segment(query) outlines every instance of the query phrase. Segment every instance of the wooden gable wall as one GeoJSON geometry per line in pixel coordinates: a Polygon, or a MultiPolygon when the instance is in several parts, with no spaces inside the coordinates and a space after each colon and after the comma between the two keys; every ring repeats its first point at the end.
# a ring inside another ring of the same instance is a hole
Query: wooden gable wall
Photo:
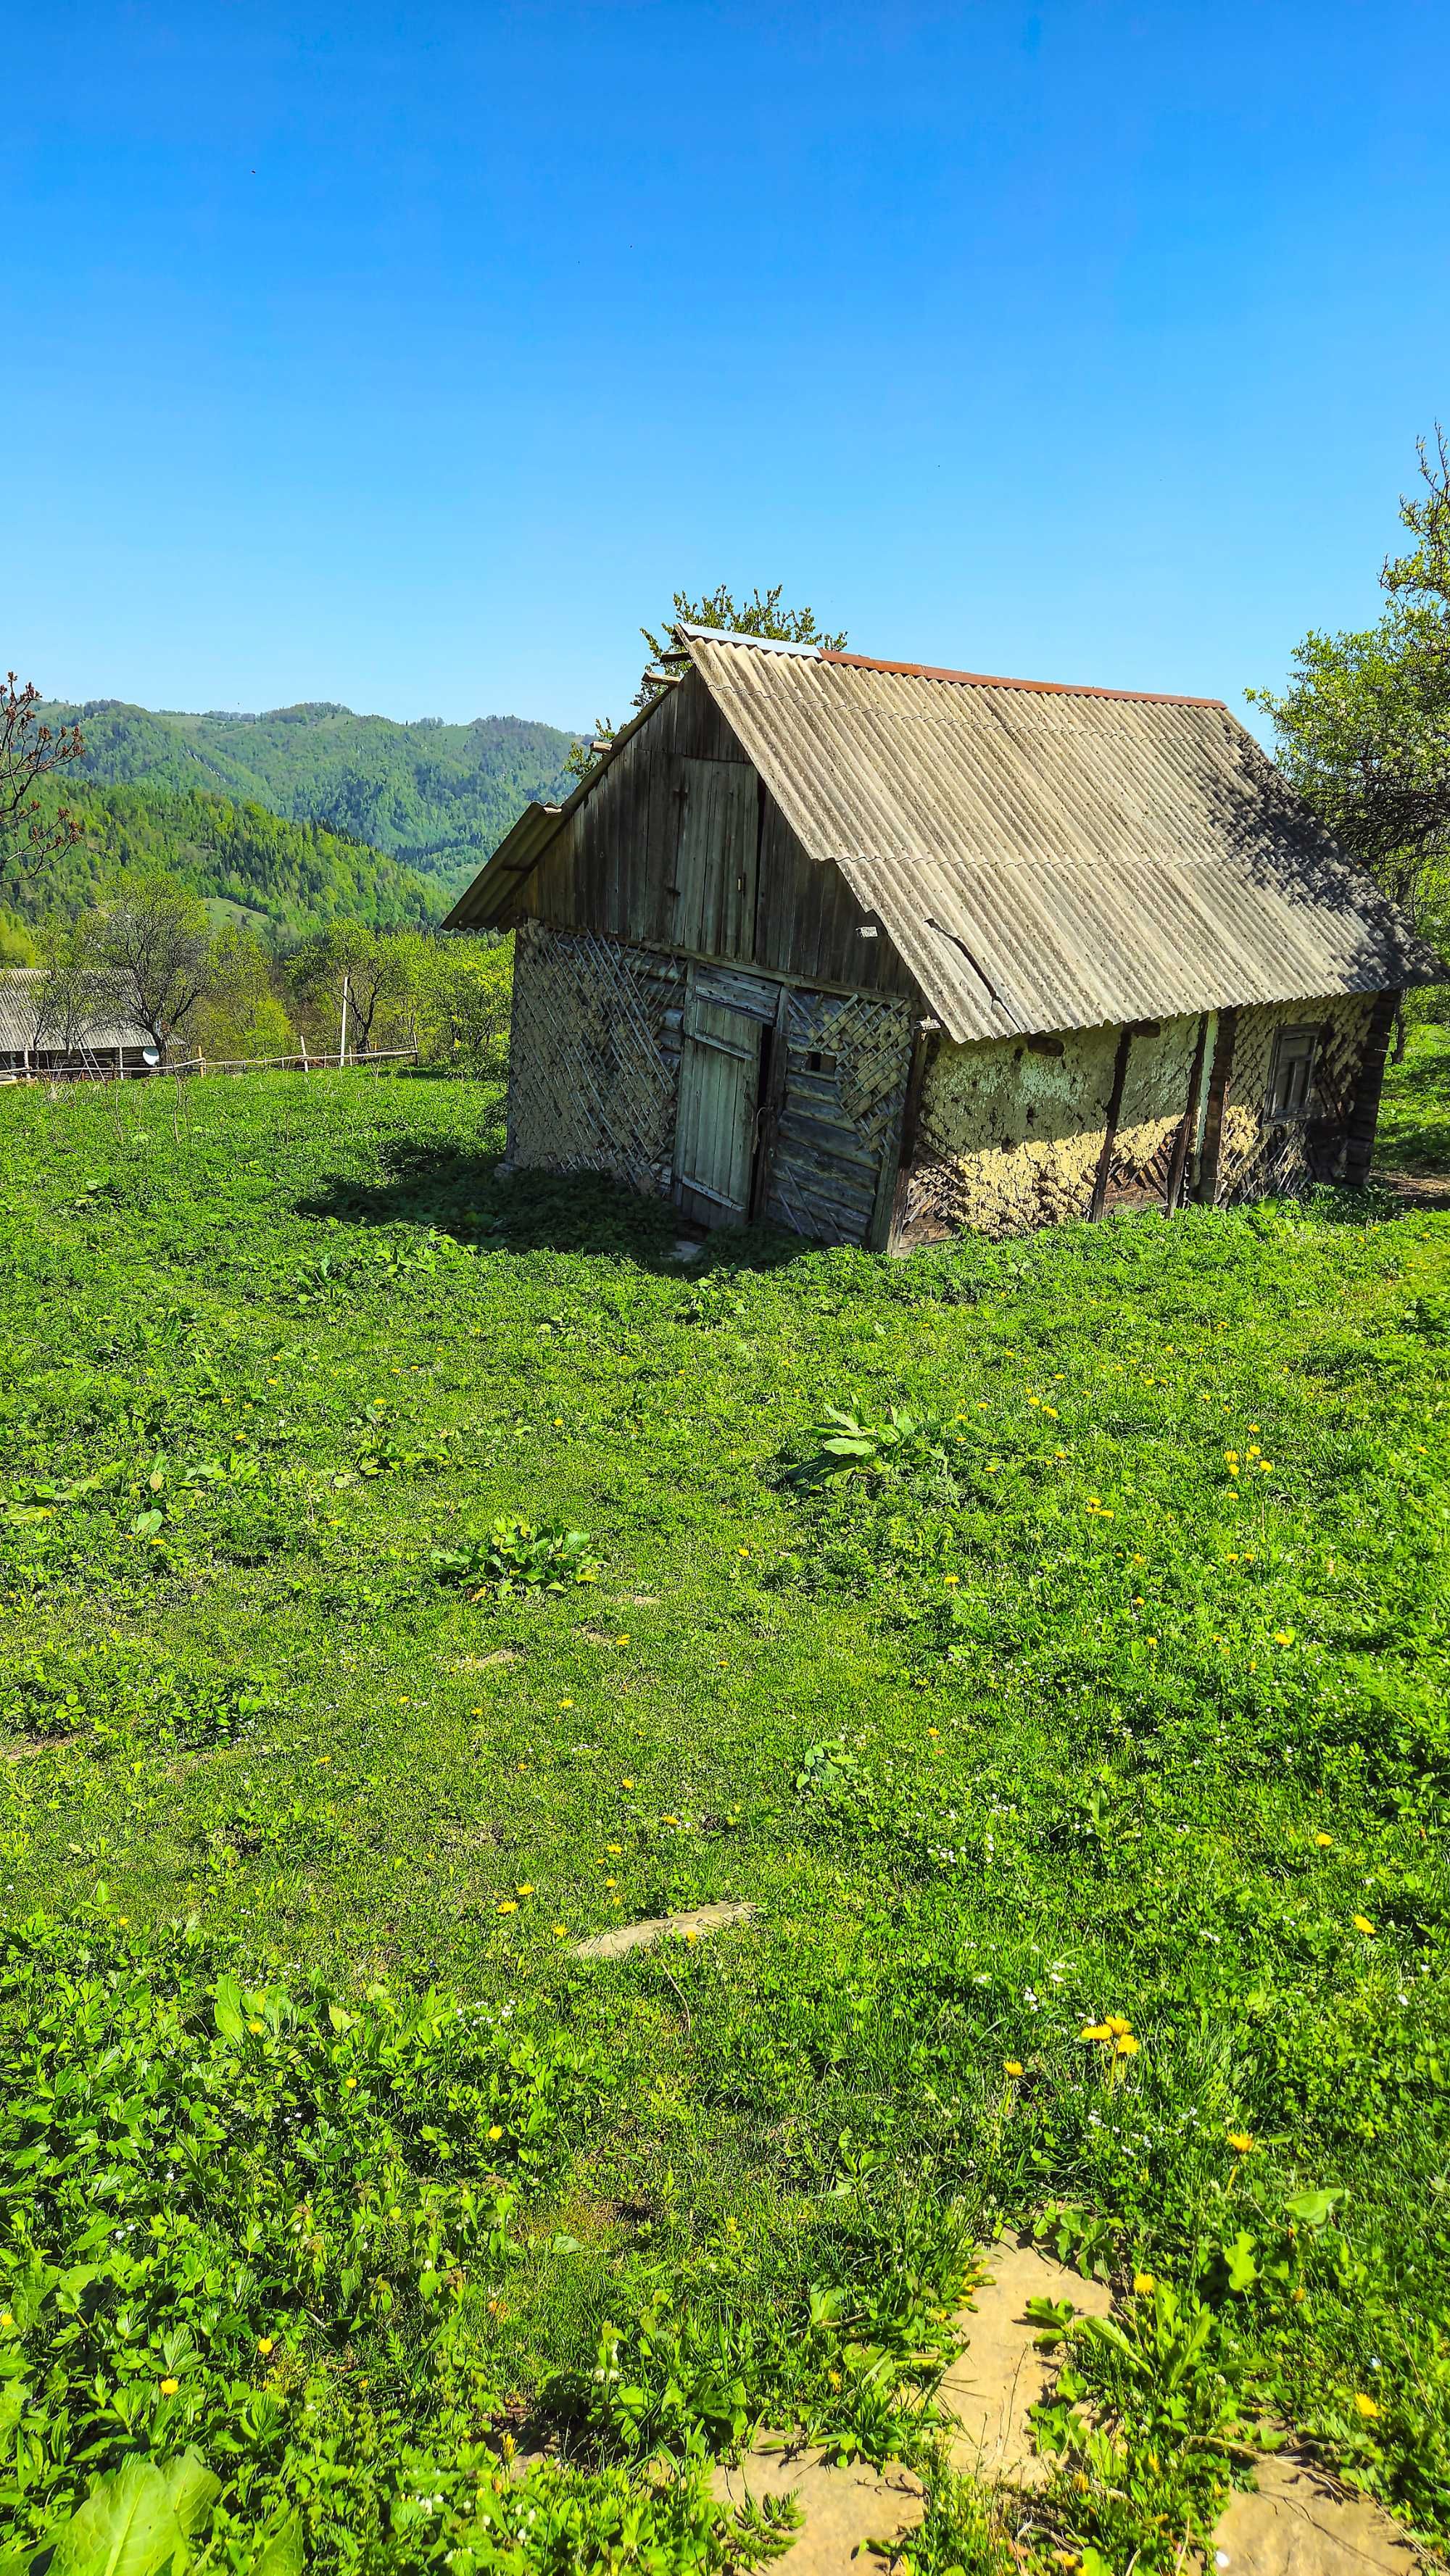
{"type": "Polygon", "coordinates": [[[884,932],[862,939],[860,908],[834,864],[809,859],[696,672],[669,689],[614,759],[521,889],[519,913],[561,928],[589,928],[630,943],[745,964],[806,985],[915,997],[916,984],[884,932]]]}

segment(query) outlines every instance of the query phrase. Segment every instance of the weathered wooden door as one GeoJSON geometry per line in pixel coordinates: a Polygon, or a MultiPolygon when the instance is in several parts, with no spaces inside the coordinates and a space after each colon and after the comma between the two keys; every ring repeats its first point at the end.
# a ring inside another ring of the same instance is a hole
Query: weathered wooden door
{"type": "Polygon", "coordinates": [[[670,944],[679,949],[720,957],[749,959],[753,951],[757,875],[758,785],[755,770],[744,762],[678,757],[673,761],[671,789],[676,815],[670,944]]]}
{"type": "Polygon", "coordinates": [[[673,1196],[683,1213],[707,1227],[744,1223],[749,1215],[755,1154],[763,1029],[774,1013],[775,992],[749,978],[692,969],[685,1000],[673,1196]]]}

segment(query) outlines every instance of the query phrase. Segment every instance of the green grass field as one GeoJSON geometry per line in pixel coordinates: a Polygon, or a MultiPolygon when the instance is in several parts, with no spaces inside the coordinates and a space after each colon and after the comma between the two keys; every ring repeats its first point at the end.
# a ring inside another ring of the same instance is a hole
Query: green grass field
{"type": "MultiPolygon", "coordinates": [[[[0,1099],[5,1209],[0,1824],[0,2511],[31,2544],[123,2456],[196,2447],[226,2483],[214,2563],[282,2575],[298,2515],[308,2564],[327,2569],[724,2568],[769,2545],[711,2516],[703,2468],[758,2420],[932,2467],[930,2395],[977,2245],[1028,2226],[1123,2290],[1124,2349],[1082,2348],[1043,2433],[1061,2469],[1018,2549],[1041,2567],[1170,2568],[1266,2423],[1287,2423],[1440,2547],[1450,2535],[1450,2009],[1446,1991],[1450,1216],[1365,1197],[1091,1226],[892,1261],[737,1235],[683,1269],[667,1214],[596,1187],[498,1180],[499,1098],[466,1082],[259,1079],[0,1099]],[[582,1935],[721,1897],[748,1901],[753,1922],[606,1965],[572,1955],[582,1935]],[[561,2442],[574,2472],[499,2470],[512,2442],[561,2442]],[[556,1553],[496,1521],[588,1536],[556,1553]]],[[[1421,1172],[1450,1164],[1445,1034],[1423,1032],[1391,1082],[1385,1160],[1421,1172]]],[[[1005,2528],[942,2478],[915,2569],[1007,2564],[1005,2528]]]]}

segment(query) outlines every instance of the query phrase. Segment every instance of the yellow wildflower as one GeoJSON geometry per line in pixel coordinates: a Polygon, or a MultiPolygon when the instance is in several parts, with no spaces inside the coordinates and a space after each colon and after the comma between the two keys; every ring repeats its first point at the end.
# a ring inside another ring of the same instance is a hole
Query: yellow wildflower
{"type": "Polygon", "coordinates": [[[1004,2071],[1009,2078],[1017,2079],[1023,2075],[1023,2067],[1021,2063],[1012,2059],[1006,2059],[1004,2063],[1004,2071]]]}
{"type": "Polygon", "coordinates": [[[1079,2037],[1081,2042],[1098,2042],[1110,2039],[1114,2035],[1106,2023],[1088,2025],[1080,2031],[1079,2037]]]}
{"type": "Polygon", "coordinates": [[[1375,1927],[1364,1915],[1357,1913],[1352,1917],[1353,1927],[1362,1934],[1369,1937],[1375,1937],[1375,1927]]]}
{"type": "Polygon", "coordinates": [[[1252,2134],[1241,2131],[1227,2133],[1226,2142],[1235,2153],[1242,2155],[1253,2151],[1256,2142],[1252,2134]]]}
{"type": "Polygon", "coordinates": [[[1328,1833],[1320,1832],[1315,1835],[1316,1846],[1322,1850],[1332,1848],[1332,1838],[1328,1833]]]}
{"type": "Polygon", "coordinates": [[[515,1914],[518,1910],[517,1902],[511,1900],[503,1900],[498,1903],[496,1909],[499,1915],[504,1916],[515,1914]]]}
{"type": "Polygon", "coordinates": [[[166,2377],[161,2380],[159,2384],[160,2393],[164,2396],[172,2395],[178,2392],[180,2383],[176,2377],[166,2377]]]}
{"type": "Polygon", "coordinates": [[[1115,2043],[1115,2054],[1121,2058],[1139,2052],[1140,2043],[1131,2032],[1125,2032],[1117,2036],[1115,2043]]]}
{"type": "Polygon", "coordinates": [[[1382,2412],[1377,2400],[1360,2391],[1354,2395],[1353,2404],[1356,2412],[1366,2421],[1376,2420],[1382,2412]]]}
{"type": "Polygon", "coordinates": [[[267,2336],[258,2339],[256,2347],[258,2353],[264,2357],[270,2354],[274,2348],[274,2338],[267,2336]]]}
{"type": "Polygon", "coordinates": [[[1156,2287],[1156,2277],[1146,2272],[1135,2272],[1132,2283],[1134,2293],[1140,2295],[1150,2295],[1156,2287]]]}
{"type": "Polygon", "coordinates": [[[496,2142],[502,2139],[504,2133],[501,2125],[493,2124],[487,2132],[488,2138],[491,2142],[496,2142]]]}

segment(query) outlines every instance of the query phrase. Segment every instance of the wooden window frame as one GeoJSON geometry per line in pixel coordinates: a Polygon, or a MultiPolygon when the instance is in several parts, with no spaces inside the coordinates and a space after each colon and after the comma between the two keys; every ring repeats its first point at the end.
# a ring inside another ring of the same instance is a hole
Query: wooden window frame
{"type": "Polygon", "coordinates": [[[1296,1024],[1281,1025],[1275,1036],[1265,1110],[1266,1119],[1277,1124],[1286,1124],[1309,1116],[1321,1036],[1318,1024],[1296,1024]],[[1302,1065],[1302,1083],[1295,1079],[1302,1065]]]}

